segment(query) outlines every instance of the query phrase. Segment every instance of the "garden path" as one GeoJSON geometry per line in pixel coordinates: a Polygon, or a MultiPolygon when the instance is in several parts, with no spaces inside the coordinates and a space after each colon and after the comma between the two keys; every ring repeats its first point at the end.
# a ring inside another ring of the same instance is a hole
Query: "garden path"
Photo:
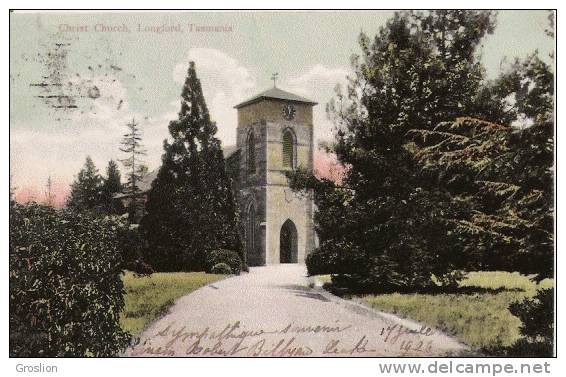
{"type": "Polygon", "coordinates": [[[354,356],[432,356],[455,355],[465,352],[467,348],[454,338],[415,322],[377,311],[350,300],[342,299],[314,286],[313,279],[307,277],[305,265],[287,264],[271,266],[250,268],[250,272],[222,280],[201,288],[179,299],[165,316],[154,322],[141,334],[139,343],[127,351],[127,356],[245,356],[292,356],[296,357],[313,356],[349,357],[354,356]]]}

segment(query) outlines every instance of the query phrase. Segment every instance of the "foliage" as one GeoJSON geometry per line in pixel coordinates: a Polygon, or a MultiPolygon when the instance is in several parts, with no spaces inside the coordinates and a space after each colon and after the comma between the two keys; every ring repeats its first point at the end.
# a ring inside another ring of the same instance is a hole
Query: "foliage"
{"type": "Polygon", "coordinates": [[[141,142],[142,138],[140,128],[133,118],[127,125],[129,131],[123,135],[120,151],[124,152],[128,156],[120,161],[127,170],[126,175],[127,179],[124,192],[130,196],[131,200],[127,209],[130,217],[130,221],[135,222],[139,219],[143,210],[142,202],[140,195],[139,183],[147,172],[147,168],[141,159],[146,153],[141,142]]]}
{"type": "Polygon", "coordinates": [[[116,163],[112,160],[110,160],[106,169],[106,176],[103,180],[101,191],[102,197],[102,205],[106,213],[111,214],[120,214],[124,211],[121,204],[122,203],[114,199],[114,195],[122,192],[121,174],[116,163]]]}
{"type": "Polygon", "coordinates": [[[353,57],[354,72],[345,95],[338,91],[336,99],[328,105],[329,114],[336,124],[335,141],[330,147],[347,171],[341,185],[317,178],[305,170],[288,174],[292,189],[313,192],[316,205],[315,225],[321,246],[306,260],[310,273],[333,273],[333,283],[361,291],[398,291],[435,289],[438,284],[455,288],[462,275],[459,271],[490,268],[537,274],[538,279],[552,276],[553,254],[553,175],[552,71],[534,55],[516,65],[496,82],[487,82],[475,52],[483,37],[493,31],[495,14],[485,11],[443,11],[396,13],[372,40],[363,33],[360,37],[361,54],[353,57]]]}
{"type": "Polygon", "coordinates": [[[124,269],[135,272],[140,275],[151,275],[154,271],[151,265],[146,262],[144,257],[145,241],[139,231],[139,226],[136,224],[130,224],[124,216],[115,219],[120,225],[117,229],[119,249],[121,251],[122,255],[124,269]]]}
{"type": "Polygon", "coordinates": [[[120,322],[123,330],[131,333],[136,336],[152,322],[167,312],[167,311],[177,299],[201,287],[224,278],[226,276],[206,274],[201,272],[181,273],[155,273],[150,276],[140,276],[131,272],[126,272],[123,278],[124,287],[126,292],[125,299],[125,305],[120,317],[120,322]]]}
{"type": "MultiPolygon", "coordinates": [[[[362,291],[381,290],[387,291],[431,288],[436,285],[433,276],[448,285],[455,285],[458,275],[454,271],[469,268],[458,240],[450,231],[451,224],[445,220],[459,213],[458,203],[451,203],[449,194],[441,188],[422,184],[414,174],[418,167],[411,151],[406,148],[406,134],[411,129],[431,130],[441,121],[476,112],[490,104],[477,104],[484,73],[475,53],[483,37],[494,30],[494,14],[486,11],[443,11],[396,13],[372,40],[364,33],[360,37],[361,54],[353,57],[354,74],[350,77],[346,96],[338,91],[336,100],[329,105],[329,114],[336,124],[335,142],[330,148],[348,170],[340,188],[327,181],[305,176],[298,171],[299,179],[290,178],[293,189],[313,189],[318,210],[315,221],[320,241],[319,255],[330,254],[325,259],[338,261],[333,265],[339,269],[332,279],[362,291]]],[[[309,271],[315,266],[308,262],[309,271]]]]}
{"type": "Polygon", "coordinates": [[[120,329],[119,316],[123,306],[122,262],[116,232],[117,224],[109,219],[96,217],[89,213],[55,209],[34,204],[24,206],[16,204],[10,209],[10,355],[14,357],[113,356],[124,350],[129,341],[129,335],[120,329]]]}
{"type": "Polygon", "coordinates": [[[233,273],[232,269],[228,264],[222,262],[214,265],[213,265],[211,269],[211,273],[215,274],[219,274],[228,275],[233,273]]]}
{"type": "Polygon", "coordinates": [[[508,308],[511,303],[535,295],[537,290],[553,286],[552,280],[545,280],[538,283],[532,281],[529,277],[515,273],[488,271],[469,273],[460,284],[458,289],[448,293],[394,293],[358,296],[356,298],[376,309],[406,317],[423,323],[455,336],[469,346],[482,353],[506,349],[522,339],[521,329],[521,320],[510,313],[508,308]]]}
{"type": "Polygon", "coordinates": [[[242,269],[242,262],[240,256],[235,251],[221,249],[212,251],[207,257],[207,261],[206,261],[209,271],[213,273],[213,267],[220,263],[226,264],[230,269],[232,274],[239,275],[242,269]]]}
{"type": "MultiPolygon", "coordinates": [[[[552,119],[554,100],[554,75],[551,66],[540,59],[536,51],[523,60],[516,58],[509,68],[491,85],[493,89],[500,101],[504,101],[507,117],[509,117],[523,127],[534,123],[548,121],[552,119]]],[[[499,123],[508,124],[503,122],[499,123]]]]}
{"type": "Polygon", "coordinates": [[[531,357],[535,356],[544,357],[552,357],[554,353],[554,288],[540,289],[533,298],[526,298],[519,302],[515,302],[510,305],[509,309],[512,314],[520,319],[522,323],[520,330],[522,338],[507,350],[507,355],[514,356],[531,357]]]}
{"type": "Polygon", "coordinates": [[[81,211],[99,211],[101,202],[103,180],[89,155],[87,157],[84,166],[79,172],[71,186],[71,192],[67,201],[67,207],[74,210],[81,211]]]}
{"type": "Polygon", "coordinates": [[[412,130],[407,134],[413,143],[410,147],[413,152],[419,168],[415,173],[423,185],[431,183],[447,191],[449,200],[456,204],[450,218],[445,219],[444,229],[452,234],[462,248],[462,254],[477,268],[517,271],[527,274],[538,274],[539,279],[553,276],[553,187],[552,167],[553,163],[552,126],[550,122],[538,123],[522,130],[468,118],[461,118],[454,122],[442,122],[432,130],[412,130]]]}
{"type": "Polygon", "coordinates": [[[236,225],[236,210],[229,179],[227,175],[219,139],[214,136],[217,131],[216,124],[211,121],[202,91],[200,81],[197,77],[194,63],[190,62],[186,80],[181,93],[181,107],[177,119],[170,122],[169,127],[172,143],[165,141],[161,167],[149,193],[146,207],[147,213],[141,223],[142,231],[148,242],[149,259],[156,269],[164,271],[179,271],[202,270],[206,268],[206,256],[214,250],[221,249],[234,250],[241,254],[241,245],[236,225]]]}

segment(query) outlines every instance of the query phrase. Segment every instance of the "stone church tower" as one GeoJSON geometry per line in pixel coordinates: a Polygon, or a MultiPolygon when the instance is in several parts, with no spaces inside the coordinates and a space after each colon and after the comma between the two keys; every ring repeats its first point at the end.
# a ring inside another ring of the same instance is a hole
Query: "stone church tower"
{"type": "Polygon", "coordinates": [[[251,266],[285,263],[304,263],[305,257],[314,248],[313,207],[312,199],[293,192],[289,187],[285,173],[299,167],[313,169],[313,107],[317,103],[274,87],[251,98],[235,106],[238,111],[237,142],[235,158],[227,158],[228,169],[232,171],[238,205],[240,210],[243,238],[247,262],[251,266]]]}

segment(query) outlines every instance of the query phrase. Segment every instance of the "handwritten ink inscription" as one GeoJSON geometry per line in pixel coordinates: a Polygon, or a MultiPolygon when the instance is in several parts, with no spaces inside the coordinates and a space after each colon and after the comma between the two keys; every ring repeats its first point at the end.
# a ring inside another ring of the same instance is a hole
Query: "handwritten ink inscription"
{"type": "Polygon", "coordinates": [[[291,323],[280,328],[247,328],[239,320],[216,329],[209,327],[201,329],[192,329],[187,326],[176,326],[174,322],[159,330],[153,335],[136,341],[129,352],[130,356],[172,356],[281,357],[331,356],[337,357],[386,355],[390,351],[403,354],[427,356],[435,353],[434,340],[435,330],[426,326],[416,329],[412,329],[396,324],[382,328],[378,333],[355,333],[352,324],[314,324],[303,325],[291,323]]]}

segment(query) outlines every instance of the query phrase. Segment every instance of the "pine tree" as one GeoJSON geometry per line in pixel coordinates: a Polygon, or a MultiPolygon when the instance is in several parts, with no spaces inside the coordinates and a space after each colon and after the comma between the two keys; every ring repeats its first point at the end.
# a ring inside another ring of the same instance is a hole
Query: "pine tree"
{"type": "Polygon", "coordinates": [[[178,119],[170,122],[169,129],[172,140],[170,144],[165,140],[161,167],[151,189],[146,207],[147,213],[141,223],[142,229],[149,243],[149,249],[154,254],[148,258],[158,269],[177,270],[198,270],[204,268],[206,256],[212,251],[218,249],[228,249],[241,253],[241,247],[236,225],[236,212],[229,181],[225,168],[220,142],[215,136],[217,128],[210,118],[201,87],[200,81],[197,77],[194,63],[191,61],[181,95],[181,106],[178,119]]]}
{"type": "Polygon", "coordinates": [[[87,211],[100,210],[102,182],[102,178],[89,155],[87,157],[84,166],[78,174],[75,180],[71,186],[71,192],[67,203],[67,207],[79,211],[87,211]]]}
{"type": "Polygon", "coordinates": [[[115,161],[110,160],[107,166],[106,171],[106,176],[103,183],[102,188],[102,204],[105,209],[107,213],[119,213],[120,209],[117,203],[114,199],[114,195],[118,193],[122,192],[123,187],[121,181],[121,175],[117,165],[115,161]]]}
{"type": "Polygon", "coordinates": [[[139,183],[142,179],[145,172],[147,172],[147,168],[144,163],[141,157],[147,154],[141,143],[142,135],[138,125],[133,118],[127,125],[128,133],[124,134],[122,139],[120,151],[124,152],[128,156],[120,160],[126,169],[126,175],[127,179],[124,192],[129,195],[131,200],[127,208],[129,215],[130,221],[135,222],[138,218],[143,210],[140,195],[139,183]]]}

